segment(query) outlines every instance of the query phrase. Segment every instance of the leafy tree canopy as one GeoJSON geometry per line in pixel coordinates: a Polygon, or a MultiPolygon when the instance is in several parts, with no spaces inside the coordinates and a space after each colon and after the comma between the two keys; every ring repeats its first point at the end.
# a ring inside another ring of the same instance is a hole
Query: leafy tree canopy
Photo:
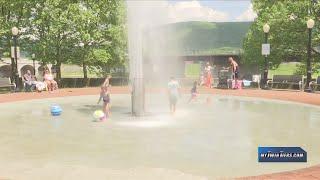
{"type": "Polygon", "coordinates": [[[42,61],[44,64],[51,63],[57,67],[57,79],[61,78],[60,68],[62,63],[69,63],[78,64],[84,66],[84,71],[89,67],[97,67],[94,69],[111,68],[123,65],[126,59],[126,48],[125,13],[124,1],[114,0],[102,0],[100,1],[90,0],[11,0],[0,0],[0,44],[4,52],[10,52],[11,40],[11,28],[14,26],[18,27],[21,31],[19,35],[19,41],[22,48],[30,54],[35,53],[38,60],[42,61]]]}
{"type": "Polygon", "coordinates": [[[261,54],[261,44],[264,43],[264,38],[263,25],[267,23],[270,27],[268,41],[271,45],[271,53],[268,59],[272,64],[273,67],[276,67],[282,62],[289,59],[295,59],[304,62],[306,59],[307,50],[308,32],[306,23],[308,19],[312,18],[316,21],[315,26],[313,29],[313,36],[312,41],[313,45],[318,45],[320,41],[319,26],[318,20],[320,9],[320,5],[317,1],[305,0],[301,0],[297,1],[293,0],[252,0],[254,11],[257,12],[258,16],[250,28],[244,41],[243,46],[244,51],[243,55],[243,59],[246,64],[254,64],[262,67],[264,62],[264,58],[261,54]]]}

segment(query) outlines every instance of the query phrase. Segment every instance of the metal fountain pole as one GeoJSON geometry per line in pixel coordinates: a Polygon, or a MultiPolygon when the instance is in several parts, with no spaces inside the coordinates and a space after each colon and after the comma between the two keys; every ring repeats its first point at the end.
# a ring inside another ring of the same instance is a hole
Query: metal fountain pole
{"type": "Polygon", "coordinates": [[[142,29],[139,25],[139,27],[130,27],[133,28],[129,30],[129,36],[131,36],[129,39],[129,47],[130,69],[130,77],[132,90],[131,94],[132,106],[132,114],[136,116],[143,116],[145,111],[145,94],[144,87],[143,66],[143,58],[142,33],[142,29]]]}

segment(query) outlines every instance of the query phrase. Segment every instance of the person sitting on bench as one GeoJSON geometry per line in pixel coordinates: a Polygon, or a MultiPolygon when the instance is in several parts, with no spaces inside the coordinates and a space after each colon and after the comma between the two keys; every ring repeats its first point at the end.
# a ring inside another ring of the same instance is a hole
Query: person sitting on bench
{"type": "Polygon", "coordinates": [[[26,74],[23,75],[25,88],[26,91],[29,92],[33,91],[34,88],[36,84],[35,83],[36,81],[35,76],[33,76],[30,70],[27,70],[26,74]]]}
{"type": "Polygon", "coordinates": [[[53,76],[47,68],[44,73],[44,81],[46,84],[49,92],[51,92],[56,89],[58,88],[57,82],[55,81],[53,76]]]}

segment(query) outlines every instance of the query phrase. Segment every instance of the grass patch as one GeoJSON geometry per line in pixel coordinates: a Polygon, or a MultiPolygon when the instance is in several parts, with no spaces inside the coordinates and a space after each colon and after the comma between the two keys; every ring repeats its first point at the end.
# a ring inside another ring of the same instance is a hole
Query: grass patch
{"type": "MultiPolygon", "coordinates": [[[[301,64],[298,62],[290,62],[288,63],[281,63],[278,68],[270,70],[269,69],[268,78],[272,78],[274,74],[275,75],[292,75],[296,72],[297,68],[297,65],[301,64]]],[[[316,77],[320,76],[320,73],[313,73],[312,76],[314,78],[318,78],[316,77]]]]}
{"type": "MultiPolygon", "coordinates": [[[[75,65],[63,64],[61,67],[61,76],[64,78],[83,78],[83,72],[82,67],[81,67],[77,65],[75,65]]],[[[88,71],[88,77],[91,78],[95,78],[100,77],[96,74],[88,71]]]]}
{"type": "Polygon", "coordinates": [[[291,62],[289,63],[283,63],[278,66],[278,68],[270,70],[269,69],[269,74],[267,75],[271,78],[274,75],[293,75],[297,69],[297,65],[300,63],[291,62]]]}

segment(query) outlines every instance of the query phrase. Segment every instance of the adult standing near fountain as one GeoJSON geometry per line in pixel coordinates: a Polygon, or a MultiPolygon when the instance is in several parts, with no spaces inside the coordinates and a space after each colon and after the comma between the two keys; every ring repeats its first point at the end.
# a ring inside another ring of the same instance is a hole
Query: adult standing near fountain
{"type": "Polygon", "coordinates": [[[170,110],[172,114],[174,114],[176,110],[176,104],[178,100],[180,92],[180,86],[177,80],[173,77],[171,77],[169,82],[168,85],[168,92],[169,98],[170,110]]]}
{"type": "Polygon", "coordinates": [[[30,70],[27,70],[26,74],[23,75],[24,82],[25,88],[26,91],[29,92],[33,91],[34,88],[36,84],[35,82],[36,80],[34,74],[33,76],[30,70]]]}
{"type": "Polygon", "coordinates": [[[206,81],[205,83],[206,87],[211,88],[212,84],[212,65],[211,67],[209,62],[207,62],[204,71],[205,69],[205,73],[206,81]]]}
{"type": "Polygon", "coordinates": [[[237,62],[231,57],[229,57],[228,60],[230,64],[232,71],[232,75],[233,73],[232,77],[235,82],[235,88],[238,88],[238,84],[239,72],[239,66],[237,62]]]}

